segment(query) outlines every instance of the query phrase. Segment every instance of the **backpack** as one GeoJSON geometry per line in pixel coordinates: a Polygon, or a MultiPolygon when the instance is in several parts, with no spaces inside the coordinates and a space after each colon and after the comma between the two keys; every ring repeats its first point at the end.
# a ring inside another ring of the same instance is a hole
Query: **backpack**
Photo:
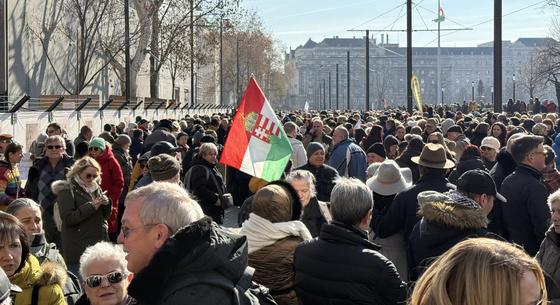
{"type": "Polygon", "coordinates": [[[190,168],[189,169],[184,176],[183,181],[183,182],[185,189],[192,193],[191,181],[192,171],[193,168],[199,166],[204,168],[205,174],[205,180],[208,181],[210,177],[210,172],[205,166],[201,165],[195,165],[190,168]]]}

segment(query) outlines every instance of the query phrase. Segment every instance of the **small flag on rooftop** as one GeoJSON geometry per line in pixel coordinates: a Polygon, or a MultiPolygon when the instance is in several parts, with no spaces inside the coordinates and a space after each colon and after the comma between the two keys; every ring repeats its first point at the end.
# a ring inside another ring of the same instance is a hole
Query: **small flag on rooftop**
{"type": "Polygon", "coordinates": [[[440,23],[444,21],[445,21],[445,14],[443,8],[440,6],[438,10],[438,17],[432,21],[439,23],[440,23]]]}
{"type": "Polygon", "coordinates": [[[252,76],[244,93],[227,138],[220,162],[240,170],[248,174],[269,181],[279,180],[292,154],[292,148],[288,138],[270,104],[255,79],[252,76]]]}

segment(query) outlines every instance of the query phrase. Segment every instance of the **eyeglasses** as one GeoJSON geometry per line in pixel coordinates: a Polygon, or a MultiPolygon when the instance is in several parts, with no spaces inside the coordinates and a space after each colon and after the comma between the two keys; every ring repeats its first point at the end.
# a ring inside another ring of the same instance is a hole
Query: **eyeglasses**
{"type": "Polygon", "coordinates": [[[10,143],[14,142],[10,139],[3,139],[5,140],[0,140],[0,143],[10,143]]]}
{"type": "Polygon", "coordinates": [[[58,150],[62,148],[64,146],[58,145],[49,145],[48,144],[47,149],[53,150],[51,149],[56,149],[58,150]]]}
{"type": "Polygon", "coordinates": [[[546,153],[545,151],[535,151],[531,153],[534,154],[542,154],[543,156],[547,154],[546,153]]]}
{"type": "Polygon", "coordinates": [[[90,173],[86,174],[86,179],[92,179],[92,178],[94,179],[98,177],[98,174],[88,174],[90,173]]]}
{"type": "Polygon", "coordinates": [[[126,274],[123,272],[117,271],[116,271],[103,275],[93,275],[86,278],[85,282],[89,288],[95,288],[101,285],[103,281],[103,279],[106,279],[109,284],[115,284],[119,283],[125,278],[126,274]]]}
{"type": "Polygon", "coordinates": [[[92,151],[99,151],[101,150],[97,147],[89,147],[88,150],[90,151],[94,150],[92,151]]]}
{"type": "Polygon", "coordinates": [[[138,230],[139,229],[156,226],[158,224],[145,224],[147,225],[143,225],[136,228],[130,228],[126,226],[122,226],[121,228],[121,232],[123,236],[125,239],[129,237],[131,233],[138,230]]]}
{"type": "Polygon", "coordinates": [[[484,146],[480,148],[482,151],[486,151],[493,150],[493,148],[484,146]]]}

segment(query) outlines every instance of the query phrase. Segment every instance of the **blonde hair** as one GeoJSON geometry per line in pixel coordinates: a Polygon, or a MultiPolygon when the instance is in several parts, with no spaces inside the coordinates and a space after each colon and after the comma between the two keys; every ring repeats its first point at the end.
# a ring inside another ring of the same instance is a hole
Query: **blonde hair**
{"type": "Polygon", "coordinates": [[[508,243],[486,238],[473,238],[459,243],[437,259],[426,271],[417,283],[411,297],[409,305],[426,305],[430,304],[447,305],[459,304],[466,305],[490,304],[495,305],[521,305],[520,294],[520,283],[524,273],[529,271],[534,274],[542,291],[543,305],[547,304],[547,297],[543,272],[537,261],[522,250],[508,243]]]}
{"type": "Polygon", "coordinates": [[[99,164],[96,160],[88,156],[83,157],[83,158],[76,160],[74,164],[70,169],[67,175],[67,179],[70,180],[75,177],[77,176],[89,167],[92,167],[96,169],[98,173],[98,177],[95,179],[95,183],[100,184],[101,182],[101,174],[102,174],[100,165],[99,164]]]}

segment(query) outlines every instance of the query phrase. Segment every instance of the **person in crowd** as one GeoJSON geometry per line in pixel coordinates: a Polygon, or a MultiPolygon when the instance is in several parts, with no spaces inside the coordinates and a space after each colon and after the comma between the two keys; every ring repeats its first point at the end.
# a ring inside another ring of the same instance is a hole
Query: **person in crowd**
{"type": "Polygon", "coordinates": [[[142,130],[138,129],[134,129],[132,132],[131,141],[131,145],[129,150],[129,154],[132,160],[132,165],[134,166],[142,153],[143,147],[144,146],[143,141],[143,136],[144,134],[142,130]]]}
{"type": "Polygon", "coordinates": [[[550,212],[547,203],[548,191],[543,183],[541,170],[545,169],[545,153],[541,136],[525,135],[516,139],[511,148],[511,155],[518,165],[514,172],[503,181],[500,191],[507,200],[507,205],[503,205],[502,214],[506,238],[510,241],[521,245],[531,256],[536,254],[550,224],[550,212]]]}
{"type": "Polygon", "coordinates": [[[426,143],[439,144],[441,144],[444,148],[446,152],[446,157],[450,160],[454,161],[458,160],[454,154],[452,153],[445,140],[442,133],[438,131],[435,131],[429,135],[427,139],[428,139],[426,143]]]}
{"type": "Polygon", "coordinates": [[[445,193],[430,191],[421,192],[418,196],[420,207],[419,213],[422,217],[421,221],[416,224],[409,238],[410,264],[410,270],[412,270],[412,280],[416,280],[428,265],[435,259],[457,243],[465,239],[475,237],[496,237],[486,230],[487,222],[487,216],[493,208],[494,197],[505,202],[505,199],[498,193],[494,182],[488,172],[478,169],[466,171],[457,181],[457,190],[451,190],[445,193]]]}
{"type": "Polygon", "coordinates": [[[72,157],[74,154],[74,148],[75,148],[72,141],[71,140],[66,138],[65,135],[66,135],[60,124],[59,124],[55,122],[51,122],[47,127],[46,134],[47,132],[48,137],[55,136],[60,136],[64,140],[65,146],[65,151],[68,156],[72,157]]]}
{"type": "MultiPolygon", "coordinates": [[[[45,150],[45,141],[48,137],[48,136],[45,132],[41,132],[31,144],[29,148],[30,158],[33,162],[40,158],[44,156],[45,150]]],[[[2,140],[2,136],[0,133],[0,143],[2,140]]]]}
{"type": "Polygon", "coordinates": [[[481,153],[478,147],[472,144],[466,146],[460,159],[456,166],[456,168],[452,170],[448,177],[449,181],[454,184],[455,184],[461,175],[469,170],[478,169],[482,170],[486,170],[483,162],[481,159],[481,153]]]}
{"type": "MultiPolygon", "coordinates": [[[[177,142],[177,147],[180,152],[180,158],[181,164],[191,163],[189,162],[193,160],[186,160],[187,156],[189,156],[189,152],[190,148],[188,144],[188,141],[190,137],[187,133],[181,131],[177,134],[176,138],[177,142]]],[[[185,174],[188,169],[183,168],[182,171],[183,176],[185,174]]]]}
{"type": "Polygon", "coordinates": [[[464,138],[463,131],[463,129],[458,125],[453,125],[448,128],[446,133],[445,134],[445,138],[446,138],[451,141],[456,141],[462,138],[464,138]]]}
{"type": "Polygon", "coordinates": [[[80,133],[78,135],[74,140],[74,147],[78,148],[77,147],[78,145],[83,142],[88,142],[92,139],[93,135],[93,133],[92,129],[88,126],[87,125],[83,125],[80,129],[80,133]]]}
{"type": "Polygon", "coordinates": [[[227,231],[213,222],[209,217],[205,217],[198,203],[179,185],[163,182],[156,182],[133,191],[127,197],[122,229],[118,239],[127,255],[127,269],[135,274],[129,286],[128,293],[141,304],[232,304],[235,297],[231,291],[214,284],[204,282],[203,279],[217,277],[222,282],[234,286],[242,276],[247,266],[247,245],[246,238],[227,231]]]}
{"type": "Polygon", "coordinates": [[[145,161],[146,168],[142,168],[142,164],[137,164],[134,168],[131,177],[131,186],[134,182],[133,189],[148,185],[153,182],[147,163],[148,160],[152,157],[158,156],[162,154],[167,154],[177,159],[180,159],[179,148],[175,147],[170,143],[165,141],[160,141],[153,145],[150,151],[143,154],[141,159],[145,161]],[[141,177],[138,176],[141,175],[141,177]]]}
{"type": "Polygon", "coordinates": [[[551,279],[551,283],[547,285],[549,300],[550,304],[556,304],[560,303],[560,292],[558,284],[560,281],[560,270],[557,262],[560,260],[560,191],[555,191],[548,196],[547,202],[550,208],[552,224],[546,233],[545,238],[541,244],[538,252],[535,258],[537,259],[543,270],[551,279]]]}
{"type": "Polygon", "coordinates": [[[50,262],[47,264],[40,264],[36,257],[30,254],[28,241],[25,229],[21,223],[12,215],[0,211],[0,235],[2,238],[0,241],[0,261],[2,261],[1,267],[8,277],[11,283],[20,287],[22,291],[14,296],[13,301],[13,305],[24,305],[33,303],[33,298],[36,298],[36,304],[57,305],[65,305],[66,301],[62,290],[63,280],[65,277],[65,271],[63,267],[54,262],[50,262]]]}
{"type": "Polygon", "coordinates": [[[222,207],[220,198],[222,194],[227,193],[223,178],[220,172],[216,169],[218,152],[216,145],[212,143],[203,143],[193,161],[190,169],[185,175],[184,185],[199,201],[205,215],[212,217],[213,220],[219,224],[223,223],[224,210],[222,207]]]}
{"type": "Polygon", "coordinates": [[[470,138],[470,143],[477,146],[478,147],[480,147],[482,141],[488,134],[489,127],[488,123],[484,122],[480,122],[474,129],[472,136],[470,138]]]}
{"type": "Polygon", "coordinates": [[[120,229],[120,222],[124,208],[124,201],[128,192],[128,187],[131,182],[132,166],[132,162],[129,153],[131,145],[131,139],[127,134],[122,134],[117,136],[115,142],[112,146],[112,150],[115,158],[118,162],[120,166],[121,170],[123,174],[124,184],[123,189],[120,196],[118,204],[118,212],[117,219],[118,229],[120,229]]]}
{"type": "Polygon", "coordinates": [[[324,145],[326,151],[329,151],[332,143],[332,138],[324,132],[324,126],[323,121],[319,118],[313,118],[311,128],[306,132],[303,138],[303,145],[306,147],[312,142],[322,143],[320,144],[324,145]]]}
{"type": "Polygon", "coordinates": [[[13,135],[9,134],[0,134],[0,161],[5,161],[4,153],[8,145],[10,145],[12,142],[13,144],[13,135]]]}
{"type": "Polygon", "coordinates": [[[143,152],[150,151],[152,146],[161,141],[165,141],[169,143],[176,148],[177,145],[175,136],[171,133],[172,127],[172,122],[166,119],[162,119],[152,133],[144,139],[144,148],[143,152]]]}
{"type": "MultiPolygon", "coordinates": [[[[377,214],[384,215],[393,201],[396,194],[411,186],[412,184],[412,174],[408,168],[400,169],[396,161],[390,160],[386,160],[380,164],[374,176],[368,180],[366,184],[373,191],[373,215],[377,214]]],[[[378,238],[373,232],[370,236],[371,241],[382,247],[379,252],[389,259],[395,266],[402,280],[408,281],[408,265],[406,251],[407,244],[403,231],[386,238],[378,238]]]]}
{"type": "Polygon", "coordinates": [[[75,305],[136,305],[138,302],[128,295],[128,286],[133,276],[127,269],[126,253],[123,251],[122,246],[113,244],[108,242],[99,242],[86,248],[80,258],[80,272],[81,276],[84,280],[84,293],[75,305]]]}
{"type": "Polygon", "coordinates": [[[44,157],[36,160],[33,165],[29,170],[28,177],[25,187],[25,193],[28,198],[32,199],[40,204],[42,208],[42,216],[46,238],[50,242],[54,242],[60,249],[60,233],[57,229],[53,216],[55,196],[52,192],[51,185],[54,181],[66,179],[66,170],[71,167],[74,162],[72,158],[65,154],[65,140],[60,136],[49,136],[45,141],[46,152],[44,157]]]}
{"type": "Polygon", "coordinates": [[[375,143],[369,147],[366,152],[366,156],[368,165],[370,165],[374,163],[380,163],[386,160],[387,157],[385,149],[382,143],[375,143]]]}
{"type": "Polygon", "coordinates": [[[395,161],[396,161],[400,168],[409,168],[412,173],[412,182],[415,183],[420,179],[420,175],[418,167],[416,163],[412,162],[412,158],[420,155],[423,149],[424,144],[420,136],[414,135],[408,140],[408,144],[406,149],[402,153],[395,161]]]}
{"type": "Polygon", "coordinates": [[[546,145],[544,146],[545,152],[545,168],[541,172],[543,176],[543,182],[550,194],[552,193],[559,189],[560,189],[560,174],[556,167],[556,156],[554,150],[550,146],[546,145]]]}
{"type": "Polygon", "coordinates": [[[16,285],[12,284],[11,283],[5,272],[0,268],[0,305],[13,305],[13,302],[12,297],[16,294],[22,292],[21,288],[16,285]]]}
{"type": "Polygon", "coordinates": [[[74,160],[76,160],[80,159],[89,154],[89,142],[85,141],[83,142],[81,142],[75,147],[74,160]]]}
{"type": "Polygon", "coordinates": [[[262,187],[255,195],[252,204],[252,210],[247,221],[243,222],[240,233],[247,236],[249,259],[249,266],[255,268],[254,280],[270,289],[271,294],[279,305],[298,304],[293,282],[293,254],[297,246],[303,241],[313,239],[305,224],[299,221],[302,209],[302,205],[297,191],[287,182],[262,187]]]}
{"type": "Polygon", "coordinates": [[[171,156],[167,154],[162,154],[152,157],[148,161],[148,167],[150,175],[154,182],[161,182],[180,183],[180,174],[181,166],[179,162],[176,158],[171,156]]]}
{"type": "Polygon", "coordinates": [[[325,157],[326,153],[325,148],[321,143],[315,142],[311,142],[307,147],[306,153],[307,153],[308,160],[307,164],[301,167],[297,168],[297,170],[306,170],[312,173],[315,179],[317,195],[317,200],[325,202],[329,202],[331,193],[334,186],[334,182],[339,176],[337,170],[325,163],[325,157]]]}
{"type": "Polygon", "coordinates": [[[535,135],[542,136],[543,138],[543,144],[546,145],[551,146],[553,143],[552,139],[549,137],[548,136],[548,130],[547,126],[543,123],[538,123],[534,125],[532,129],[532,133],[535,135]]]}
{"type": "Polygon", "coordinates": [[[337,170],[340,176],[353,177],[365,182],[366,180],[367,159],[364,150],[359,146],[350,140],[348,130],[344,127],[340,126],[334,129],[332,145],[334,145],[331,153],[329,157],[328,164],[337,170]]]}
{"type": "Polygon", "coordinates": [[[398,139],[394,136],[392,135],[388,135],[384,140],[383,144],[388,159],[395,160],[399,155],[399,143],[398,139]]]}
{"type": "Polygon", "coordinates": [[[294,170],[286,177],[286,181],[291,184],[293,188],[297,191],[302,207],[301,221],[305,224],[311,234],[312,237],[316,237],[319,235],[322,225],[329,222],[332,218],[329,211],[328,205],[324,202],[319,201],[316,196],[315,179],[311,172],[303,170],[294,170]]]}
{"type": "Polygon", "coordinates": [[[109,236],[113,242],[115,240],[118,234],[118,225],[117,221],[119,202],[124,186],[124,176],[120,165],[113,152],[112,148],[101,138],[93,138],[89,144],[89,156],[95,159],[99,163],[101,170],[101,188],[103,192],[106,192],[106,196],[109,198],[112,205],[112,211],[108,221],[109,229],[108,227],[109,236]]]}
{"type": "Polygon", "coordinates": [[[360,144],[363,149],[366,150],[374,144],[377,143],[383,143],[384,135],[383,127],[379,125],[373,125],[370,129],[369,133],[368,133],[367,137],[364,138],[360,144]]]}
{"type": "Polygon", "coordinates": [[[100,134],[99,134],[98,138],[104,139],[106,143],[112,144],[115,142],[115,138],[114,138],[112,133],[113,127],[111,124],[104,124],[103,128],[103,132],[100,134]]]}
{"type": "Polygon", "coordinates": [[[417,214],[418,206],[417,197],[420,192],[430,190],[441,192],[445,192],[454,187],[446,178],[446,174],[449,169],[454,167],[454,162],[446,158],[445,150],[442,145],[429,143],[424,146],[421,155],[410,159],[418,165],[421,178],[410,188],[404,190],[396,195],[394,200],[384,215],[374,215],[372,228],[376,235],[382,238],[387,238],[404,230],[405,239],[409,237],[412,230],[415,225],[420,219],[417,214]]]}
{"type": "Polygon", "coordinates": [[[403,138],[405,137],[406,131],[404,126],[400,125],[398,127],[397,125],[395,136],[398,139],[399,143],[400,143],[406,140],[403,138]]]}
{"type": "Polygon", "coordinates": [[[490,131],[489,136],[493,136],[494,138],[498,139],[500,143],[500,147],[502,147],[506,146],[507,142],[507,129],[505,125],[501,122],[495,122],[491,127],[490,131]]]}
{"type": "Polygon", "coordinates": [[[438,123],[436,119],[434,118],[430,118],[425,121],[424,129],[423,127],[422,137],[425,143],[429,143],[428,136],[433,133],[438,131],[437,127],[438,123]]]}
{"type": "Polygon", "coordinates": [[[487,136],[482,140],[480,148],[481,152],[481,158],[484,164],[485,168],[489,171],[492,169],[497,162],[497,154],[500,149],[501,144],[498,139],[492,136],[487,136]]]}
{"type": "Polygon", "coordinates": [[[0,161],[0,210],[5,210],[7,206],[14,200],[24,196],[25,194],[21,184],[19,169],[18,165],[23,157],[23,146],[17,143],[10,143],[4,151],[4,161],[0,161]]]}
{"type": "Polygon", "coordinates": [[[546,304],[547,292],[543,272],[536,260],[528,255],[522,250],[508,243],[488,238],[472,238],[459,243],[437,259],[426,271],[416,284],[409,301],[410,305],[448,304],[458,305],[460,304],[471,305],[479,304],[510,305],[546,304]]]}
{"type": "Polygon", "coordinates": [[[298,129],[297,125],[293,122],[289,121],[284,124],[284,130],[289,139],[292,149],[292,154],[291,158],[292,162],[292,168],[299,168],[307,163],[307,157],[304,145],[301,141],[297,139],[298,129]]]}
{"type": "Polygon", "coordinates": [[[62,252],[69,270],[75,274],[79,274],[79,258],[83,251],[89,246],[101,241],[109,241],[107,220],[111,215],[112,210],[111,199],[104,195],[100,185],[101,167],[92,157],[84,157],[76,162],[69,171],[66,180],[55,181],[52,185],[53,192],[57,197],[57,202],[60,215],[60,228],[62,240],[62,252]]]}
{"type": "Polygon", "coordinates": [[[359,179],[341,177],[332,192],[331,209],[333,220],[331,224],[324,225],[319,237],[298,246],[294,254],[295,286],[298,298],[303,305],[316,304],[327,304],[337,300],[341,304],[404,304],[406,300],[406,288],[393,264],[379,252],[380,247],[368,241],[367,232],[370,224],[373,205],[372,192],[359,179]]]}

